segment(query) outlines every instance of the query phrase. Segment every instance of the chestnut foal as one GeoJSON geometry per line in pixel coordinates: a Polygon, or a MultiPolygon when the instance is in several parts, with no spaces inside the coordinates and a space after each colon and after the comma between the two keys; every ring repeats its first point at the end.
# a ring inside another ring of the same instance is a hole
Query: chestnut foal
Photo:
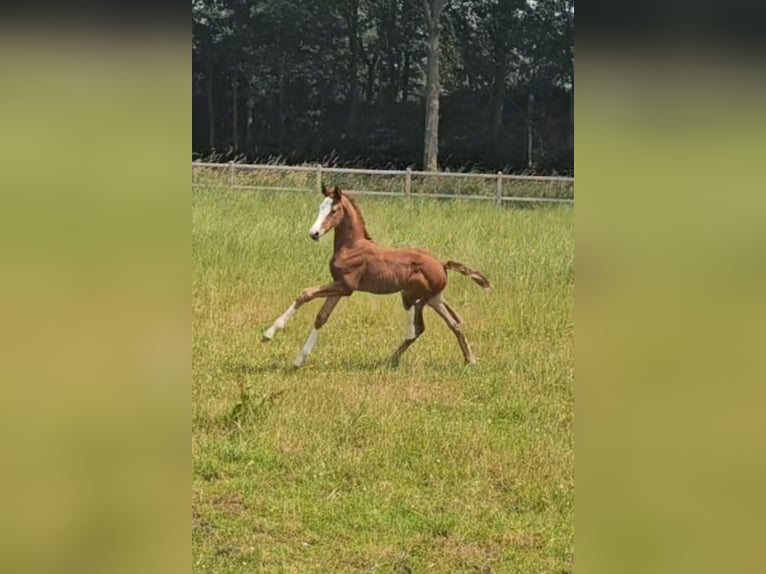
{"type": "Polygon", "coordinates": [[[389,359],[392,366],[398,365],[401,356],[424,331],[423,310],[426,305],[434,309],[454,333],[462,351],[466,364],[476,361],[464,335],[462,320],[441,295],[447,284],[447,270],[455,270],[469,277],[486,290],[491,286],[483,274],[452,261],[443,263],[427,252],[419,249],[385,249],[377,245],[368,234],[361,212],[352,199],[337,187],[331,190],[321,186],[325,199],[320,203],[318,217],[308,233],[315,241],[334,228],[334,253],[330,263],[330,271],[334,281],[324,285],[305,289],[294,302],[263,334],[264,341],[271,340],[278,329],[283,329],[299,307],[316,298],[326,298],[316,317],[313,329],[293,365],[300,368],[316,343],[319,330],[326,322],[340,299],[349,296],[356,290],[378,294],[401,293],[403,305],[408,314],[409,324],[406,338],[389,359]]]}

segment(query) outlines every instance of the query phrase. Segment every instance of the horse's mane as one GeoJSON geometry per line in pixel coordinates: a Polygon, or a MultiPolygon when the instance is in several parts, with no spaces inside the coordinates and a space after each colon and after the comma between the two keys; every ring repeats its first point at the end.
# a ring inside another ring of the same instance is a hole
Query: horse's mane
{"type": "Polygon", "coordinates": [[[352,197],[348,194],[343,194],[355,211],[357,215],[362,226],[365,239],[372,240],[372,239],[367,230],[365,221],[361,211],[352,197]]]}

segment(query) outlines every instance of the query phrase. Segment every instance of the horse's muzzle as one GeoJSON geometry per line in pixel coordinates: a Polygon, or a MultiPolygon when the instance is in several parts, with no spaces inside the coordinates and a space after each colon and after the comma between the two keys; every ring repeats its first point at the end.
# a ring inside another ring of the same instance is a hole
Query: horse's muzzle
{"type": "Polygon", "coordinates": [[[309,234],[312,240],[313,239],[314,241],[318,241],[320,237],[320,233],[318,232],[310,232],[309,234]]]}

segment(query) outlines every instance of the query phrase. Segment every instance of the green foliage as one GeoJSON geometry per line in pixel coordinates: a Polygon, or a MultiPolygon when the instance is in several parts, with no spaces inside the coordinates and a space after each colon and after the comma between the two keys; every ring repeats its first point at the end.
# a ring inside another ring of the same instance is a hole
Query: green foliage
{"type": "MultiPolygon", "coordinates": [[[[193,0],[193,152],[202,155],[215,151],[232,158],[239,154],[261,161],[274,154],[293,162],[317,161],[334,153],[344,163],[378,167],[419,165],[422,157],[424,110],[421,98],[425,81],[425,20],[421,0],[323,0],[315,3],[292,0],[193,0]]],[[[452,0],[445,10],[441,43],[442,85],[440,164],[446,167],[470,163],[484,169],[527,168],[527,122],[534,125],[536,171],[569,173],[572,169],[570,90],[573,84],[573,7],[570,0],[542,0],[532,4],[518,0],[452,0]],[[505,103],[500,128],[495,130],[493,115],[497,98],[505,103]],[[531,90],[537,98],[533,112],[527,110],[526,97],[531,90]]]]}
{"type": "Polygon", "coordinates": [[[425,247],[441,257],[455,259],[482,270],[494,283],[487,293],[462,276],[452,274],[445,296],[465,320],[467,334],[480,363],[464,369],[456,340],[433,312],[425,311],[426,332],[406,354],[399,369],[389,370],[385,362],[405,333],[405,316],[398,298],[357,293],[342,302],[320,334],[317,345],[302,371],[289,366],[310,331],[319,302],[308,303],[270,344],[260,343],[261,333],[303,288],[326,281],[332,241],[311,242],[306,234],[320,199],[318,195],[283,192],[254,192],[202,187],[193,190],[192,220],[193,278],[193,431],[192,556],[194,572],[573,572],[573,210],[568,205],[521,211],[477,202],[359,198],[371,234],[380,244],[425,247]]]}

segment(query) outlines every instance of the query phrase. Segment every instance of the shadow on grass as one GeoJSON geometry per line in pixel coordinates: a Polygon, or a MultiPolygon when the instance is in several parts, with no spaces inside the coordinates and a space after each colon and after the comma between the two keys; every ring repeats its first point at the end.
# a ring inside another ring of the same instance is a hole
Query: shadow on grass
{"type": "Polygon", "coordinates": [[[355,372],[366,372],[383,371],[387,372],[397,369],[390,366],[388,357],[382,358],[368,358],[362,359],[347,357],[335,357],[325,363],[324,367],[329,367],[332,371],[355,372]]]}
{"type": "Polygon", "coordinates": [[[241,362],[227,362],[223,364],[223,371],[228,374],[239,376],[271,374],[293,374],[296,370],[289,363],[285,362],[277,361],[265,364],[255,364],[239,361],[241,362]]]}
{"type": "MultiPolygon", "coordinates": [[[[487,372],[488,367],[479,365],[465,365],[460,361],[431,362],[413,358],[408,360],[404,357],[398,366],[391,366],[389,355],[378,358],[367,358],[363,359],[350,357],[336,357],[314,366],[328,372],[349,375],[355,373],[373,374],[378,373],[387,377],[399,375],[409,377],[413,375],[427,376],[454,376],[459,375],[476,376],[487,372]]],[[[352,378],[348,382],[355,382],[352,378]]]]}
{"type": "MultiPolygon", "coordinates": [[[[222,365],[223,371],[237,378],[261,375],[279,375],[290,378],[297,377],[302,373],[319,372],[348,375],[353,373],[410,374],[417,372],[448,376],[462,373],[467,375],[484,373],[498,369],[498,365],[493,363],[466,365],[457,360],[449,360],[441,362],[423,361],[415,357],[409,358],[405,357],[398,366],[391,366],[390,355],[381,355],[380,357],[334,356],[321,360],[309,358],[303,367],[296,368],[287,360],[277,360],[264,364],[256,364],[243,361],[235,362],[227,362],[222,365]]],[[[503,365],[503,370],[509,370],[513,365],[503,365]]]]}

